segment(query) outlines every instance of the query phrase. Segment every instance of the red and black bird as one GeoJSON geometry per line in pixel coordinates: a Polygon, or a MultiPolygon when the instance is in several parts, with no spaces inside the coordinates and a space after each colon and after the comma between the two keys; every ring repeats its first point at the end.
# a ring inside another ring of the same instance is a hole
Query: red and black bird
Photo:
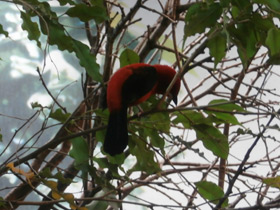
{"type": "MultiPolygon", "coordinates": [[[[129,106],[136,105],[147,100],[152,94],[164,94],[169,85],[177,72],[172,68],[165,65],[152,65],[141,63],[137,64],[133,64],[120,68],[111,78],[108,83],[107,94],[107,104],[110,114],[104,144],[104,151],[113,156],[122,153],[128,144],[127,115],[127,110],[129,106]]],[[[180,80],[178,78],[170,92],[173,101],[177,104],[177,97],[180,87],[180,80]]]]}

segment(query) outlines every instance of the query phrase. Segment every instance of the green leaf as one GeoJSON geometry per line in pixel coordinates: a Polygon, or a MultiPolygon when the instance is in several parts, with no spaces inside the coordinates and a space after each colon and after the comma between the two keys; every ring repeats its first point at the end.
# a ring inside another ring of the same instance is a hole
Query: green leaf
{"type": "Polygon", "coordinates": [[[222,59],[226,55],[227,41],[226,37],[221,34],[218,34],[218,35],[208,40],[208,41],[207,45],[210,51],[210,54],[213,58],[214,56],[214,61],[215,67],[222,59]]]}
{"type": "Polygon", "coordinates": [[[170,127],[170,118],[168,114],[169,113],[165,113],[159,112],[160,113],[155,113],[148,116],[148,118],[145,118],[146,123],[150,124],[154,128],[162,132],[164,132],[169,133],[170,127]]]}
{"type": "Polygon", "coordinates": [[[86,167],[87,169],[89,157],[88,145],[85,140],[85,139],[81,137],[78,137],[71,140],[72,146],[72,148],[69,154],[75,161],[75,165],[78,169],[83,170],[85,170],[86,167]]]}
{"type": "Polygon", "coordinates": [[[29,40],[35,40],[37,44],[38,47],[41,48],[41,44],[39,40],[40,34],[41,34],[37,23],[31,21],[31,16],[23,12],[21,12],[21,17],[23,21],[22,25],[22,29],[27,31],[29,40]]]}
{"type": "Polygon", "coordinates": [[[49,117],[63,123],[67,121],[66,120],[72,115],[69,113],[64,113],[60,108],[58,109],[57,109],[53,112],[50,113],[49,117]]]}
{"type": "MultiPolygon", "coordinates": [[[[199,181],[201,182],[196,182],[195,184],[197,188],[200,195],[211,202],[215,204],[217,204],[219,201],[219,199],[223,198],[224,194],[223,190],[218,186],[215,184],[211,182],[205,181],[199,181]]],[[[222,207],[224,207],[228,206],[228,199],[226,199],[222,205],[222,207]]]]}
{"type": "Polygon", "coordinates": [[[238,23],[237,28],[233,25],[229,27],[228,28],[229,35],[231,36],[232,42],[236,45],[238,49],[238,53],[243,65],[246,69],[249,63],[252,58],[256,53],[259,47],[259,43],[261,39],[260,32],[256,29],[255,24],[253,21],[246,21],[243,23],[238,23]]]}
{"type": "Polygon", "coordinates": [[[0,24],[0,34],[4,34],[6,38],[7,37],[9,36],[8,32],[4,30],[3,26],[0,24]]]}
{"type": "Polygon", "coordinates": [[[175,112],[171,114],[176,117],[176,118],[172,120],[172,123],[177,124],[182,123],[185,128],[189,129],[194,128],[191,126],[195,125],[204,124],[212,125],[212,121],[211,121],[203,116],[200,112],[189,110],[191,111],[185,111],[175,112]]]}
{"type": "Polygon", "coordinates": [[[229,151],[229,146],[228,141],[226,136],[220,132],[217,128],[212,125],[213,123],[211,118],[205,118],[200,112],[192,111],[182,111],[179,113],[172,113],[177,117],[171,121],[176,124],[182,123],[185,128],[190,129],[194,129],[196,133],[197,138],[202,141],[205,147],[209,150],[213,152],[213,154],[219,157],[226,159],[228,155],[229,151]]]}
{"type": "Polygon", "coordinates": [[[227,159],[229,152],[229,144],[226,136],[219,131],[220,130],[212,126],[204,124],[199,124],[201,125],[194,125],[193,127],[196,133],[197,138],[200,140],[202,140],[203,144],[208,150],[212,151],[213,154],[224,159],[227,159]]]}
{"type": "Polygon", "coordinates": [[[224,122],[225,123],[230,123],[236,125],[241,125],[233,114],[227,113],[225,112],[232,112],[237,111],[246,112],[244,109],[236,104],[235,104],[223,99],[218,99],[220,100],[212,100],[209,104],[209,105],[213,105],[217,104],[217,106],[207,108],[205,111],[208,115],[213,116],[222,121],[220,123],[224,122]],[[226,104],[223,104],[224,103],[226,104]]]}
{"type": "Polygon", "coordinates": [[[77,57],[78,57],[80,61],[80,65],[84,67],[89,76],[96,81],[100,82],[102,81],[102,77],[100,73],[99,72],[99,66],[96,62],[96,57],[91,54],[90,51],[89,47],[81,42],[73,39],[72,41],[73,45],[73,48],[77,57]]]}
{"type": "Polygon", "coordinates": [[[81,21],[86,22],[91,20],[95,20],[98,24],[103,22],[108,19],[107,13],[105,7],[97,5],[91,6],[89,6],[85,4],[77,4],[74,6],[67,10],[66,14],[70,16],[71,17],[76,17],[80,19],[81,21]]]}
{"type": "Polygon", "coordinates": [[[66,50],[70,53],[74,51],[77,57],[80,61],[80,65],[84,67],[87,73],[96,81],[101,82],[102,78],[99,72],[99,66],[96,62],[96,57],[91,54],[90,51],[89,47],[81,42],[74,39],[68,35],[67,35],[65,30],[63,26],[59,23],[57,17],[53,14],[51,14],[51,16],[44,17],[44,21],[43,22],[40,18],[40,22],[41,28],[43,33],[48,36],[48,40],[50,45],[57,45],[60,50],[66,50]],[[51,17],[54,16],[56,17],[51,17]]]}
{"type": "Polygon", "coordinates": [[[144,140],[135,135],[132,135],[129,142],[129,147],[130,153],[136,157],[137,161],[137,162],[132,169],[129,170],[132,171],[140,171],[148,173],[146,174],[151,174],[159,172],[160,170],[159,164],[155,161],[154,152],[150,150],[150,149],[146,147],[146,142],[142,141],[144,140]]]}
{"type": "Polygon", "coordinates": [[[62,51],[65,50],[66,50],[71,53],[74,49],[73,48],[72,38],[69,36],[65,34],[65,30],[63,26],[59,23],[57,18],[53,18],[46,16],[44,18],[44,22],[40,17],[40,23],[41,29],[44,34],[48,36],[48,43],[51,45],[57,45],[58,49],[62,51]]]}
{"type": "Polygon", "coordinates": [[[271,56],[279,56],[280,52],[280,30],[276,28],[271,28],[268,32],[268,34],[265,43],[269,50],[270,57],[271,56]]]}
{"type": "Polygon", "coordinates": [[[280,189],[280,176],[276,176],[278,177],[267,178],[263,179],[263,182],[268,185],[272,187],[274,187],[280,189]]]}
{"type": "Polygon", "coordinates": [[[44,108],[42,105],[37,102],[32,102],[31,105],[32,109],[39,108],[41,109],[44,108]]]}
{"type": "Polygon", "coordinates": [[[186,37],[193,35],[197,33],[202,33],[208,28],[212,27],[217,24],[217,21],[222,13],[222,8],[220,4],[218,3],[213,3],[209,5],[206,3],[195,3],[189,8],[185,17],[185,26],[184,30],[185,36],[186,37]]]}
{"type": "Polygon", "coordinates": [[[152,145],[161,149],[162,152],[164,152],[164,150],[165,140],[158,134],[161,133],[165,133],[169,134],[170,130],[170,118],[168,114],[169,113],[164,113],[160,112],[162,113],[155,113],[141,119],[142,125],[143,123],[142,131],[140,132],[141,134],[144,138],[145,139],[149,138],[152,145]]]}
{"type": "Polygon", "coordinates": [[[123,50],[120,56],[120,67],[124,67],[124,66],[136,63],[139,63],[140,59],[137,53],[136,54],[133,50],[126,48],[128,49],[123,50]]]}
{"type": "Polygon", "coordinates": [[[215,105],[217,106],[212,106],[216,109],[228,111],[233,111],[231,112],[235,111],[246,112],[246,110],[245,110],[240,106],[236,104],[234,104],[234,103],[224,99],[216,99],[211,101],[210,101],[208,105],[215,105]]]}

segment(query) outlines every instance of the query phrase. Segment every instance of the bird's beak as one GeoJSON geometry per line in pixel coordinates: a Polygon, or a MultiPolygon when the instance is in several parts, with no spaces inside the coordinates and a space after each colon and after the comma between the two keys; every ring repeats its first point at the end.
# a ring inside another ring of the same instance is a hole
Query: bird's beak
{"type": "Polygon", "coordinates": [[[176,106],[177,104],[177,94],[176,96],[172,96],[172,99],[176,106]]]}
{"type": "Polygon", "coordinates": [[[168,94],[168,98],[172,100],[173,101],[176,106],[177,104],[177,95],[172,95],[174,94],[170,93],[168,94]]]}

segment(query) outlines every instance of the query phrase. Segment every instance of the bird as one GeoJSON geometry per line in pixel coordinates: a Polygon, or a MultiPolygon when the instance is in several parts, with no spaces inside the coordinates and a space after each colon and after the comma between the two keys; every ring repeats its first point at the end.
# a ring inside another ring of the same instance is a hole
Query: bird
{"type": "MultiPolygon", "coordinates": [[[[167,65],[161,65],[159,64],[153,65],[142,63],[135,63],[122,67],[113,74],[109,80],[107,88],[107,94],[106,98],[109,111],[108,123],[103,146],[103,150],[110,155],[113,156],[123,153],[128,144],[127,115],[127,111],[128,107],[139,104],[147,100],[151,95],[158,94],[164,94],[166,90],[176,74],[175,70],[167,65]]],[[[172,88],[169,95],[176,105],[177,103],[177,96],[180,89],[180,79],[178,78],[172,88]]]]}

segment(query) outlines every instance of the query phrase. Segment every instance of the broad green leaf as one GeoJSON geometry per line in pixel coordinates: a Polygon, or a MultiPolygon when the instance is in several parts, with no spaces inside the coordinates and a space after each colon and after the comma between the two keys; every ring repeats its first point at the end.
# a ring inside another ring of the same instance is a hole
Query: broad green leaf
{"type": "Polygon", "coordinates": [[[169,113],[160,112],[159,113],[155,113],[148,116],[150,117],[146,118],[145,117],[146,122],[151,125],[156,129],[162,132],[164,132],[169,133],[170,127],[170,118],[168,114],[169,113]]]}
{"type": "Polygon", "coordinates": [[[153,128],[156,127],[150,124],[152,123],[148,123],[145,121],[143,122],[139,122],[138,121],[137,126],[132,126],[131,124],[130,128],[133,132],[134,133],[139,132],[139,135],[140,133],[142,139],[149,139],[152,145],[159,148],[163,151],[165,142],[163,138],[160,136],[157,128],[153,128]],[[139,124],[140,123],[142,124],[139,124]]]}
{"type": "Polygon", "coordinates": [[[72,115],[69,113],[63,113],[61,109],[59,109],[61,108],[57,109],[53,112],[50,113],[49,117],[63,123],[67,121],[66,120],[72,115]]]}
{"type": "Polygon", "coordinates": [[[146,147],[146,142],[143,141],[145,140],[137,137],[138,136],[132,135],[129,142],[129,147],[130,153],[136,157],[137,161],[137,162],[132,169],[129,170],[132,171],[140,171],[148,173],[146,174],[151,174],[159,172],[160,170],[159,164],[155,161],[154,152],[150,150],[150,149],[146,147]]]}
{"type": "Polygon", "coordinates": [[[197,138],[200,140],[202,140],[203,144],[208,150],[212,151],[213,154],[224,159],[227,159],[229,152],[229,144],[226,136],[219,131],[218,129],[213,126],[208,125],[204,124],[199,124],[201,125],[194,125],[193,127],[196,133],[197,138]]]}
{"type": "Polygon", "coordinates": [[[271,28],[268,32],[268,34],[265,43],[269,50],[270,56],[279,56],[280,52],[280,30],[276,28],[271,28]]]}
{"type": "Polygon", "coordinates": [[[64,51],[62,50],[66,50],[70,52],[73,52],[74,49],[73,48],[72,38],[70,36],[66,35],[64,27],[59,23],[57,18],[54,18],[50,19],[50,17],[45,16],[44,18],[44,22],[40,17],[40,23],[41,29],[44,34],[48,36],[48,41],[50,45],[57,45],[58,49],[64,51]]]}
{"type": "Polygon", "coordinates": [[[185,27],[184,29],[185,37],[187,37],[195,34],[204,32],[206,28],[208,28],[212,27],[217,24],[217,21],[222,13],[222,8],[219,3],[213,3],[209,5],[206,3],[195,3],[189,8],[185,17],[185,27]]]}
{"type": "Polygon", "coordinates": [[[263,182],[268,185],[272,187],[274,187],[280,189],[280,176],[276,176],[278,177],[267,178],[263,179],[263,182]]]}
{"type": "Polygon", "coordinates": [[[200,112],[189,110],[191,111],[184,111],[176,112],[172,113],[173,118],[175,116],[176,118],[172,120],[172,123],[177,124],[182,123],[185,128],[187,129],[191,129],[193,125],[205,124],[212,125],[212,122],[208,119],[203,116],[200,112]]]}
{"type": "Polygon", "coordinates": [[[260,39],[260,34],[258,30],[256,30],[254,22],[250,21],[249,21],[242,23],[237,24],[237,28],[233,25],[227,28],[227,32],[228,31],[233,43],[237,46],[239,55],[241,60],[244,67],[245,68],[247,67],[251,59],[256,53],[257,52],[260,39]]]}
{"type": "Polygon", "coordinates": [[[211,118],[205,118],[201,113],[194,111],[182,111],[179,113],[172,113],[177,117],[171,121],[176,124],[182,123],[185,128],[188,129],[194,129],[196,133],[197,138],[202,141],[205,147],[209,150],[213,152],[213,154],[219,157],[226,159],[228,155],[229,151],[229,146],[228,141],[226,136],[222,134],[219,130],[212,125],[213,123],[211,118]]]}
{"type": "Polygon", "coordinates": [[[245,110],[240,106],[229,101],[224,99],[217,99],[210,101],[208,105],[215,105],[216,103],[216,106],[212,106],[216,109],[228,111],[235,111],[246,112],[246,110],[245,110]]]}
{"type": "Polygon", "coordinates": [[[31,18],[31,16],[23,12],[21,12],[21,17],[23,21],[22,25],[22,29],[27,31],[29,40],[35,40],[37,44],[38,47],[41,48],[41,44],[39,40],[40,34],[41,34],[37,23],[32,21],[31,18]]]}
{"type": "Polygon", "coordinates": [[[3,26],[0,24],[0,34],[6,35],[4,36],[7,37],[9,36],[9,33],[8,32],[4,30],[3,26]]]}
{"type": "Polygon", "coordinates": [[[234,115],[230,113],[225,113],[227,112],[231,112],[238,111],[245,112],[245,110],[241,107],[236,104],[230,102],[226,100],[221,99],[219,100],[214,100],[209,103],[209,105],[213,105],[217,104],[217,106],[210,107],[205,110],[206,113],[215,117],[220,120],[222,121],[220,123],[226,122],[224,123],[230,123],[236,125],[240,125],[240,124],[237,119],[234,115]],[[221,104],[223,103],[228,103],[226,104],[221,104]]]}
{"type": "Polygon", "coordinates": [[[124,66],[136,63],[139,63],[140,59],[137,53],[136,53],[132,50],[127,48],[123,51],[122,52],[120,56],[120,67],[124,67],[124,66]]]}
{"type": "Polygon", "coordinates": [[[210,51],[210,54],[213,58],[214,56],[214,61],[215,67],[224,57],[226,53],[227,44],[227,40],[226,37],[221,34],[218,34],[218,35],[208,40],[208,41],[207,45],[210,51]]]}
{"type": "Polygon", "coordinates": [[[88,145],[85,140],[85,139],[81,137],[78,137],[71,140],[72,146],[72,148],[69,154],[75,161],[75,165],[78,169],[83,170],[87,169],[89,157],[88,145]]]}
{"type": "MultiPolygon", "coordinates": [[[[199,181],[201,182],[196,182],[195,184],[197,188],[200,195],[211,202],[212,203],[217,204],[219,201],[219,199],[223,198],[224,194],[223,190],[218,186],[215,184],[211,182],[205,181],[199,181]]],[[[226,199],[224,203],[223,202],[222,207],[224,207],[228,206],[228,199],[226,199]]]]}
{"type": "Polygon", "coordinates": [[[67,10],[66,14],[70,16],[71,17],[76,17],[80,19],[81,21],[86,22],[91,20],[95,20],[98,24],[103,22],[108,19],[107,14],[105,7],[97,6],[89,6],[85,4],[77,4],[74,6],[67,10]]]}
{"type": "Polygon", "coordinates": [[[81,42],[73,39],[72,41],[73,45],[73,50],[74,50],[76,55],[79,59],[80,61],[80,65],[84,67],[89,76],[96,81],[100,82],[102,81],[102,77],[100,73],[99,72],[99,66],[96,62],[96,57],[91,54],[90,51],[89,47],[81,42]]]}
{"type": "MultiPolygon", "coordinates": [[[[58,18],[56,16],[54,12],[54,14],[50,11],[50,15],[48,16],[44,16],[44,21],[40,19],[40,23],[42,32],[46,35],[48,36],[48,40],[50,45],[57,45],[60,50],[66,50],[71,53],[73,50],[80,61],[81,66],[83,66],[88,74],[96,81],[97,81],[101,82],[102,78],[99,72],[99,66],[96,62],[96,58],[90,52],[90,51],[89,47],[81,42],[76,40],[69,36],[63,26],[58,22],[58,18]]],[[[45,9],[48,7],[44,8],[45,9]]]]}

